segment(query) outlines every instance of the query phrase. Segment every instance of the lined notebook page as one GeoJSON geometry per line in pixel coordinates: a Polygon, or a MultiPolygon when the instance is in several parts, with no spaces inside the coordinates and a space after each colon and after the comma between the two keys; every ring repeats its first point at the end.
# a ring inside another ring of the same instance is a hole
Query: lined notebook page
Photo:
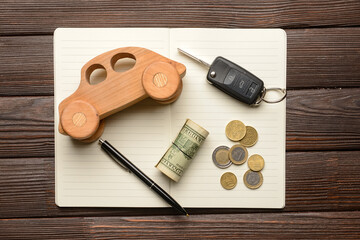
{"type": "Polygon", "coordinates": [[[235,30],[213,29],[158,29],[150,28],[138,29],[127,28],[123,29],[57,29],[54,38],[55,90],[55,122],[56,202],[59,206],[126,207],[168,207],[168,205],[132,174],[125,172],[101,151],[97,143],[82,144],[58,133],[58,106],[61,101],[75,91],[79,83],[81,67],[92,58],[106,51],[124,46],[139,46],[147,48],[185,64],[187,68],[182,95],[173,105],[160,105],[149,99],[141,102],[108,118],[103,136],[136,165],[166,190],[170,191],[174,198],[185,207],[248,207],[279,208],[284,206],[285,197],[285,101],[276,105],[263,104],[258,108],[251,108],[238,102],[207,83],[205,77],[207,70],[200,65],[179,54],[176,49],[180,47],[193,53],[210,63],[215,57],[220,55],[228,58],[249,70],[265,81],[266,87],[285,87],[286,53],[286,36],[282,30],[235,30]],[[213,165],[211,158],[212,151],[219,145],[227,145],[231,147],[233,143],[226,138],[224,133],[226,124],[233,119],[238,119],[256,128],[259,133],[259,142],[253,147],[248,149],[249,155],[257,153],[265,157],[265,167],[262,171],[265,183],[258,190],[249,190],[243,185],[242,177],[248,166],[232,166],[227,169],[219,169],[213,165]],[[176,136],[184,123],[188,117],[208,130],[210,134],[182,178],[179,183],[172,183],[154,167],[176,136]],[[238,185],[231,191],[223,190],[220,184],[220,176],[227,171],[234,172],[238,179],[238,185]]]}
{"type": "MultiPolygon", "coordinates": [[[[107,51],[124,46],[139,46],[147,48],[165,56],[169,54],[169,29],[128,29],[57,29],[54,36],[55,92],[55,149],[56,171],[56,203],[60,206],[78,206],[139,207],[143,206],[152,207],[167,206],[165,202],[152,191],[134,175],[124,171],[109,157],[102,151],[97,143],[83,144],[57,132],[59,119],[58,112],[58,104],[76,90],[80,81],[80,70],[84,64],[96,56],[107,51]]],[[[103,138],[106,139],[145,173],[165,189],[169,190],[169,180],[158,171],[154,166],[159,159],[169,146],[170,132],[170,107],[158,104],[148,99],[137,104],[108,118],[107,119],[103,138]]]]}
{"type": "Polygon", "coordinates": [[[227,58],[248,70],[264,81],[266,87],[286,87],[286,36],[283,30],[275,29],[237,30],[223,29],[171,29],[170,36],[170,57],[186,65],[187,71],[184,81],[184,88],[180,99],[171,106],[172,130],[172,139],[176,136],[186,118],[190,118],[210,132],[207,138],[179,183],[171,183],[171,193],[175,199],[185,206],[190,207],[231,207],[254,208],[283,208],[285,203],[285,131],[286,101],[273,105],[264,103],[256,108],[252,108],[234,99],[207,83],[206,79],[207,69],[185,56],[178,53],[177,48],[181,48],[210,63],[219,55],[227,58]],[[225,127],[230,120],[241,120],[244,124],[255,127],[258,131],[259,139],[255,146],[248,148],[249,157],[253,154],[261,154],[265,160],[265,166],[262,172],[264,180],[263,184],[258,190],[250,190],[243,184],[243,175],[248,169],[247,164],[239,165],[233,165],[226,169],[219,169],[212,163],[212,153],[215,148],[221,145],[231,146],[235,144],[225,137],[225,127]],[[232,190],[224,190],[220,184],[220,178],[222,174],[229,171],[237,176],[237,186],[232,190]]]}

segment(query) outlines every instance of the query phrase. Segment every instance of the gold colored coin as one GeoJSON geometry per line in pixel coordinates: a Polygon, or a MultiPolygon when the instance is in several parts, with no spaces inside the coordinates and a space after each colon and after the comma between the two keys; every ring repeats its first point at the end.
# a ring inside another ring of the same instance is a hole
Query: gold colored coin
{"type": "Polygon", "coordinates": [[[240,142],[243,146],[248,147],[254,146],[256,143],[258,139],[258,134],[255,128],[254,128],[250,126],[246,126],[246,133],[243,139],[240,140],[240,142]]]}
{"type": "Polygon", "coordinates": [[[257,154],[253,154],[255,155],[250,156],[248,160],[248,167],[253,171],[261,171],[264,167],[264,161],[263,157],[257,154]]]}
{"type": "Polygon", "coordinates": [[[237,184],[237,180],[236,176],[233,173],[229,172],[225,172],[221,177],[220,182],[223,188],[229,190],[233,189],[236,185],[237,184]]]}
{"type": "Polygon", "coordinates": [[[248,152],[246,148],[240,144],[235,144],[237,145],[232,146],[229,151],[229,157],[233,164],[240,165],[246,162],[248,156],[248,152]]]}
{"type": "Polygon", "coordinates": [[[250,170],[249,170],[244,174],[243,178],[244,184],[250,189],[256,189],[260,187],[263,183],[263,177],[261,173],[262,172],[257,172],[250,170]]]}
{"type": "Polygon", "coordinates": [[[225,131],[227,137],[232,141],[238,141],[242,139],[245,136],[246,132],[246,128],[244,124],[241,121],[237,120],[233,120],[227,124],[225,131]]]}

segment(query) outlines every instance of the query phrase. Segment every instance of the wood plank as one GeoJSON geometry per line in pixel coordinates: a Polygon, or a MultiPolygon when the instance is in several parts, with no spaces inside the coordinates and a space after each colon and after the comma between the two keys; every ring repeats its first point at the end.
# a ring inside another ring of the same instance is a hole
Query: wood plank
{"type": "Polygon", "coordinates": [[[53,54],[53,49],[52,36],[18,36],[16,37],[0,37],[0,50],[1,54],[0,63],[0,96],[13,96],[26,95],[30,96],[45,95],[54,95],[53,54]]]}
{"type": "MultiPolygon", "coordinates": [[[[359,151],[343,151],[339,152],[289,152],[286,156],[286,207],[282,210],[246,209],[188,209],[189,214],[224,213],[259,212],[323,211],[360,210],[360,181],[359,174],[360,170],[359,151]]],[[[54,180],[54,158],[28,158],[22,159],[12,158],[10,159],[0,159],[0,218],[74,216],[119,216],[130,215],[134,216],[143,215],[164,215],[175,214],[175,211],[169,208],[60,208],[55,205],[54,180]]]]}
{"type": "Polygon", "coordinates": [[[287,150],[293,151],[296,150],[345,150],[360,149],[360,88],[354,89],[330,89],[308,90],[289,91],[287,99],[287,150]]]}
{"type": "MultiPolygon", "coordinates": [[[[322,89],[289,91],[287,102],[287,151],[328,150],[351,150],[360,148],[360,123],[358,120],[360,116],[360,88],[350,89],[322,89]]],[[[53,97],[0,97],[0,157],[50,157],[54,156],[54,134],[53,97]]]]}
{"type": "Polygon", "coordinates": [[[0,220],[0,238],[13,239],[154,239],[206,239],[210,238],[221,239],[359,239],[360,235],[360,212],[314,212],[312,213],[290,213],[286,214],[276,213],[248,214],[214,215],[192,215],[187,218],[182,216],[148,217],[120,217],[58,218],[20,219],[0,220]]]}
{"type": "MultiPolygon", "coordinates": [[[[330,29],[310,29],[286,30],[288,39],[287,87],[291,89],[322,87],[360,87],[360,79],[360,61],[360,28],[332,28],[330,29]]],[[[44,95],[53,95],[53,55],[52,36],[18,36],[14,37],[0,37],[0,50],[2,53],[0,60],[0,96],[13,96],[25,95],[29,96],[44,95]]]]}
{"type": "Polygon", "coordinates": [[[67,239],[65,240],[73,239],[71,240],[80,239],[91,239],[89,232],[90,219],[80,218],[43,218],[39,219],[14,219],[16,220],[6,219],[0,220],[0,239],[8,239],[6,240],[19,239],[25,240],[28,239],[67,239]]]}
{"type": "Polygon", "coordinates": [[[35,156],[39,157],[44,156],[54,156],[54,108],[53,97],[0,97],[0,157],[28,157],[35,156]]]}
{"type": "Polygon", "coordinates": [[[359,151],[341,151],[339,152],[295,152],[287,153],[286,158],[286,206],[285,210],[294,211],[326,211],[336,210],[340,211],[345,210],[360,210],[360,183],[359,174],[360,170],[359,151]]]}
{"type": "Polygon", "coordinates": [[[54,159],[37,159],[31,158],[19,159],[14,158],[10,159],[0,159],[0,196],[0,218],[15,217],[25,217],[33,215],[43,216],[47,216],[48,205],[54,205],[54,198],[50,197],[55,194],[54,187],[54,159]]]}
{"type": "Polygon", "coordinates": [[[342,87],[360,87],[360,28],[326,28],[324,29],[304,29],[286,30],[288,38],[287,77],[287,87],[292,89],[297,88],[319,88],[342,87]]]}
{"type": "Polygon", "coordinates": [[[360,235],[358,227],[360,223],[359,216],[360,212],[346,212],[334,213],[331,212],[327,213],[307,213],[275,214],[271,213],[261,214],[206,215],[185,217],[155,217],[152,221],[147,217],[126,218],[119,222],[120,218],[95,218],[91,228],[93,232],[93,239],[99,239],[110,238],[115,235],[123,238],[148,239],[152,237],[164,239],[181,239],[190,238],[194,239],[203,238],[234,239],[302,239],[306,238],[311,239],[358,239],[360,235]]]}
{"type": "Polygon", "coordinates": [[[0,17],[0,35],[43,34],[52,33],[56,27],[192,27],[213,27],[218,28],[222,27],[243,28],[280,27],[284,28],[299,27],[342,26],[360,26],[360,4],[358,0],[331,0],[324,2],[306,0],[294,1],[277,0],[270,3],[264,0],[258,1],[244,0],[215,2],[210,0],[202,0],[198,1],[186,0],[151,2],[153,1],[116,1],[112,0],[102,1],[43,1],[30,1],[6,1],[2,3],[2,13],[0,17]]]}

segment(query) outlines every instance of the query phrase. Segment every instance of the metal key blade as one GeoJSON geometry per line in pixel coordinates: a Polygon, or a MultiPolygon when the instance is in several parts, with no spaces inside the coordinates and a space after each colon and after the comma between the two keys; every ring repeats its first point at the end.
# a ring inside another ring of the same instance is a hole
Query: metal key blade
{"type": "Polygon", "coordinates": [[[200,63],[208,68],[210,68],[210,64],[200,59],[185,51],[179,48],[177,48],[179,52],[187,56],[196,61],[200,63]]]}

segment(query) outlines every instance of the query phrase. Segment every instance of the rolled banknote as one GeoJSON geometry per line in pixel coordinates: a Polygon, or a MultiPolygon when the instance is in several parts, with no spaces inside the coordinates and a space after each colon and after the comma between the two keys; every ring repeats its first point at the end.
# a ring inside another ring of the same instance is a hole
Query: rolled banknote
{"type": "Polygon", "coordinates": [[[155,167],[159,169],[163,173],[176,182],[178,182],[199,148],[208,135],[210,133],[200,126],[189,119],[188,118],[175,140],[160,160],[155,167]]]}

